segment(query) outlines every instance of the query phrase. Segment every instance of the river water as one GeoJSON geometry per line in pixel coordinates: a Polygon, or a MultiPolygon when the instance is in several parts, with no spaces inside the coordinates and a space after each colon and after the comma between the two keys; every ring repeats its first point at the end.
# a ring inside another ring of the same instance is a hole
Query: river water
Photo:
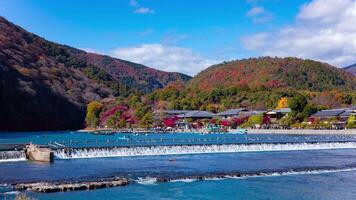
{"type": "Polygon", "coordinates": [[[53,164],[24,161],[21,155],[7,152],[0,161],[0,198],[13,199],[16,194],[10,187],[11,183],[47,181],[56,182],[93,180],[111,177],[128,177],[131,181],[129,186],[88,191],[64,192],[48,194],[28,193],[29,196],[39,199],[223,199],[356,199],[356,138],[352,136],[338,135],[333,136],[327,135],[242,135],[220,134],[205,135],[191,134],[152,134],[147,135],[117,134],[110,136],[98,136],[85,133],[61,132],[43,132],[41,133],[6,133],[0,134],[0,143],[22,143],[33,142],[37,144],[58,144],[67,146],[66,150],[60,149],[55,151],[56,158],[53,164]],[[156,182],[156,177],[168,177],[171,181],[164,183],[156,182]],[[202,180],[194,178],[194,176],[209,177],[202,180]],[[232,176],[239,173],[239,177],[232,176]]]}

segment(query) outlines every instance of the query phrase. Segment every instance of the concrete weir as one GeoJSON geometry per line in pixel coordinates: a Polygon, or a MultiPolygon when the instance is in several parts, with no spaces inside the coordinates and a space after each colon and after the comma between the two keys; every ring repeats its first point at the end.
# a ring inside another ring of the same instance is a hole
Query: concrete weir
{"type": "Polygon", "coordinates": [[[54,153],[51,149],[47,148],[42,148],[36,145],[30,144],[25,147],[25,151],[26,157],[27,159],[32,161],[47,162],[53,162],[54,160],[54,153]]]}

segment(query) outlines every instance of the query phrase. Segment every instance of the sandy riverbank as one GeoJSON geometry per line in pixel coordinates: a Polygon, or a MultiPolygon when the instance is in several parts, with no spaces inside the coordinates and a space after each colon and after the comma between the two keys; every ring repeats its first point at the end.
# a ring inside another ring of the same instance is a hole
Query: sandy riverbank
{"type": "Polygon", "coordinates": [[[338,130],[321,130],[303,129],[247,129],[247,133],[252,134],[314,134],[355,134],[356,136],[356,129],[338,130]]]}

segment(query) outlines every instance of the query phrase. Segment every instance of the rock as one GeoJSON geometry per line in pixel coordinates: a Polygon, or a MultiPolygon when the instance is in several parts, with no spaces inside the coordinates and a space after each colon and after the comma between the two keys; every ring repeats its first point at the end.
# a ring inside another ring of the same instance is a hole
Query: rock
{"type": "Polygon", "coordinates": [[[102,188],[104,188],[122,186],[129,184],[129,183],[128,179],[124,178],[119,178],[117,179],[106,180],[98,181],[91,181],[76,183],[49,183],[45,182],[33,183],[23,183],[17,184],[13,186],[14,189],[20,191],[29,190],[35,192],[45,193],[60,192],[72,191],[85,190],[92,190],[102,188]]]}

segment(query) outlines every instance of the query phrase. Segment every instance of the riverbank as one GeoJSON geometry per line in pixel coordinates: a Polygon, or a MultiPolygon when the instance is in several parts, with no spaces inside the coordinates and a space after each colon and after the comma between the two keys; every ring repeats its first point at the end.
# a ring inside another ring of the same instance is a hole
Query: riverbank
{"type": "MultiPolygon", "coordinates": [[[[229,129],[228,132],[208,132],[202,129],[198,129],[176,130],[171,130],[167,131],[159,130],[160,131],[154,130],[144,130],[140,129],[140,131],[132,130],[111,130],[111,134],[118,133],[143,133],[147,134],[164,133],[195,133],[199,134],[220,133],[224,133],[241,134],[245,133],[245,130],[247,130],[248,135],[249,134],[276,134],[305,135],[325,135],[327,134],[332,135],[336,135],[340,134],[344,135],[352,134],[356,134],[356,129],[344,129],[340,130],[332,129],[319,129],[321,130],[309,129],[229,129]]],[[[86,132],[91,133],[96,132],[100,132],[100,130],[91,130],[89,131],[81,130],[77,132],[86,132]]]]}
{"type": "Polygon", "coordinates": [[[247,133],[250,134],[282,134],[301,135],[336,135],[340,134],[344,135],[352,134],[356,134],[356,129],[332,130],[323,130],[303,129],[247,129],[247,133]]]}

